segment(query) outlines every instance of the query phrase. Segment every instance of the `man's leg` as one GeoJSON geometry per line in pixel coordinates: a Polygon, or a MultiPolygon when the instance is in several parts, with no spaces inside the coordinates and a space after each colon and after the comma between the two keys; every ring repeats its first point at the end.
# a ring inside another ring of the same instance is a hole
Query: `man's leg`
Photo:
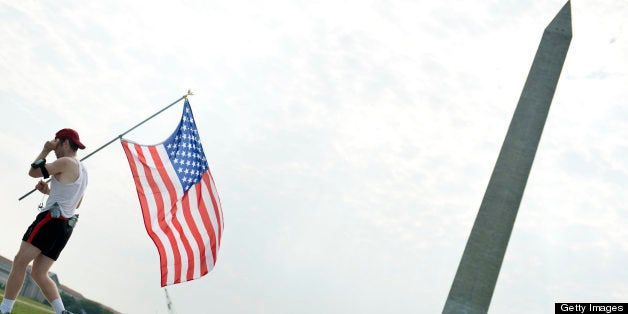
{"type": "Polygon", "coordinates": [[[34,260],[31,272],[31,276],[39,287],[46,298],[53,307],[56,313],[61,313],[65,309],[56,285],[52,279],[48,275],[50,269],[54,262],[54,260],[40,253],[34,260]]]}
{"type": "Polygon", "coordinates": [[[33,266],[31,272],[31,276],[35,282],[40,288],[42,292],[48,301],[52,303],[53,300],[60,298],[60,296],[56,285],[53,280],[49,277],[48,273],[51,267],[55,261],[48,257],[43,255],[44,254],[40,254],[34,258],[33,266]]]}
{"type": "Polygon", "coordinates": [[[15,257],[13,262],[11,271],[6,284],[5,294],[5,298],[14,300],[18,295],[22,287],[24,280],[27,267],[29,263],[35,259],[41,252],[38,248],[29,243],[23,241],[18,252],[15,257]]]}
{"type": "Polygon", "coordinates": [[[5,295],[1,305],[0,303],[0,312],[10,312],[13,306],[13,302],[17,297],[22,287],[24,280],[27,267],[30,262],[42,252],[40,250],[31,244],[23,241],[18,252],[15,257],[12,266],[6,285],[5,295]]]}

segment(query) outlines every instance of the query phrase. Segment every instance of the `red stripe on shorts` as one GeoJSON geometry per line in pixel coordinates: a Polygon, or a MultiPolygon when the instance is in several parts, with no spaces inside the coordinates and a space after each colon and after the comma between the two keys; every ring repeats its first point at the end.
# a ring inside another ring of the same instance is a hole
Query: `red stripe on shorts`
{"type": "Polygon", "coordinates": [[[28,243],[32,243],[32,241],[39,230],[42,227],[49,221],[52,219],[50,212],[48,212],[45,216],[33,229],[29,236],[27,241],[28,243]]]}

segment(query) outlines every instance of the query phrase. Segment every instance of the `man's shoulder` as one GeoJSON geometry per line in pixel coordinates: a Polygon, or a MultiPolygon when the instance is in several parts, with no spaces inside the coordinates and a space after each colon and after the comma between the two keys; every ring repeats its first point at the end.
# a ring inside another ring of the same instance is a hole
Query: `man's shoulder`
{"type": "Polygon", "coordinates": [[[55,162],[58,166],[57,178],[60,182],[65,183],[73,182],[80,174],[80,170],[79,161],[72,157],[59,157],[55,162]]]}
{"type": "Polygon", "coordinates": [[[60,168],[59,170],[63,172],[64,171],[75,171],[74,168],[75,170],[78,164],[79,166],[79,161],[72,157],[59,157],[55,162],[59,164],[60,168]]]}
{"type": "Polygon", "coordinates": [[[76,165],[80,162],[75,158],[73,157],[61,157],[56,160],[60,162],[61,163],[68,164],[72,164],[76,165]]]}

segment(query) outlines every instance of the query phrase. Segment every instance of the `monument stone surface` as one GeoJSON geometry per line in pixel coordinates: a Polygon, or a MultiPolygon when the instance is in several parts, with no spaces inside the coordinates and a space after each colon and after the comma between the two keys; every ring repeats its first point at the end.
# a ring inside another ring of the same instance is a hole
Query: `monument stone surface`
{"type": "Polygon", "coordinates": [[[571,6],[569,0],[547,27],[544,32],[499,155],[449,293],[443,313],[487,313],[519,207],[533,162],[552,100],[572,37],[571,24],[571,6]]]}

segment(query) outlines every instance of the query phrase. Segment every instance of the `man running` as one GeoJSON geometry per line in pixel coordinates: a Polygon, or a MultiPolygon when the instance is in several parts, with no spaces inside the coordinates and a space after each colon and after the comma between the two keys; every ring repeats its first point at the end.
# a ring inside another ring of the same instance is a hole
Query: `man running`
{"type": "Polygon", "coordinates": [[[54,139],[45,143],[42,151],[36,158],[29,171],[29,175],[34,178],[45,178],[52,177],[50,186],[41,179],[36,186],[36,190],[49,195],[46,204],[23,236],[21,245],[13,263],[11,271],[6,284],[5,296],[0,305],[0,314],[10,313],[23,284],[27,267],[33,261],[31,272],[32,277],[54,309],[57,314],[64,314],[71,313],[65,309],[56,285],[48,275],[49,269],[56,260],[69,239],[78,216],[75,212],[80,205],[88,182],[88,177],[86,169],[76,157],[77,150],[85,148],[75,130],[66,128],[57,132],[54,139]],[[53,150],[57,158],[54,162],[46,163],[46,158],[53,150]]]}

